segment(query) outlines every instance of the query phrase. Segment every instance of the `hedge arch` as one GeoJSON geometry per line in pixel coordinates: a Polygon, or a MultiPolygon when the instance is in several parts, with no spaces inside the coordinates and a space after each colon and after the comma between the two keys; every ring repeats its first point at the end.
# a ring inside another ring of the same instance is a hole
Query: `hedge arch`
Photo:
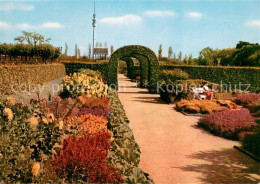
{"type": "Polygon", "coordinates": [[[130,57],[123,57],[125,58],[121,58],[121,60],[125,61],[127,65],[127,76],[131,79],[133,79],[135,77],[134,74],[134,62],[132,58],[130,57]]]}
{"type": "Polygon", "coordinates": [[[141,69],[140,78],[140,86],[141,88],[145,87],[149,87],[146,85],[149,84],[150,79],[149,76],[149,63],[148,58],[142,55],[135,54],[134,56],[133,54],[133,57],[139,60],[140,64],[140,71],[141,69]]]}
{"type": "MultiPolygon", "coordinates": [[[[124,59],[122,58],[129,57],[142,56],[146,58],[148,62],[148,66],[146,66],[142,67],[141,73],[145,72],[144,71],[144,68],[148,70],[148,78],[149,86],[148,88],[150,93],[156,93],[157,84],[159,72],[159,63],[156,54],[150,49],[144,46],[138,45],[128,45],[130,46],[125,46],[118,49],[112,54],[110,59],[109,61],[107,73],[107,83],[113,87],[113,85],[116,89],[118,85],[117,74],[118,61],[124,59]]],[[[141,58],[140,62],[144,63],[141,58]]]]}

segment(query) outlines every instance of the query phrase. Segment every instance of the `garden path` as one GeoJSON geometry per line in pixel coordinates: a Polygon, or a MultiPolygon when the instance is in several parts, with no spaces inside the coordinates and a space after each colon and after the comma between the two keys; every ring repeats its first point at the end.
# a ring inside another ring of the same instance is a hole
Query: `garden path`
{"type": "Polygon", "coordinates": [[[123,105],[130,122],[130,126],[134,132],[135,138],[141,149],[141,158],[140,167],[152,177],[155,183],[217,183],[250,183],[260,181],[260,167],[258,163],[247,156],[238,151],[232,147],[240,144],[236,141],[232,141],[212,135],[196,127],[197,120],[195,117],[187,116],[175,111],[173,105],[169,105],[162,102],[157,94],[149,94],[147,89],[141,89],[136,87],[136,83],[132,82],[122,74],[118,74],[119,86],[119,97],[123,105]]]}

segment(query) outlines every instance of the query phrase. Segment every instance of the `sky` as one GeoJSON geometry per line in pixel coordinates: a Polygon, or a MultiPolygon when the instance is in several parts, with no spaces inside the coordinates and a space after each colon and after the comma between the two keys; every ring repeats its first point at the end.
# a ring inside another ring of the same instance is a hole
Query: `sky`
{"type": "MultiPolygon", "coordinates": [[[[157,54],[159,45],[162,44],[163,51],[163,55],[167,56],[169,46],[171,45],[176,56],[181,50],[183,55],[193,55],[193,57],[197,57],[200,50],[208,46],[214,49],[220,49],[234,47],[240,41],[246,41],[254,43],[260,43],[260,0],[170,0],[96,0],[96,11],[97,23],[95,31],[95,42],[107,42],[108,47],[113,44],[115,50],[125,45],[131,45],[136,44],[146,46],[150,48],[157,54]]],[[[87,54],[88,50],[88,45],[92,43],[92,32],[93,0],[36,0],[32,1],[12,0],[0,0],[0,43],[15,43],[14,38],[22,34],[21,31],[36,32],[42,34],[51,39],[50,44],[64,48],[65,41],[68,45],[68,51],[69,55],[74,55],[75,43],[81,50],[81,54],[87,54]]]]}

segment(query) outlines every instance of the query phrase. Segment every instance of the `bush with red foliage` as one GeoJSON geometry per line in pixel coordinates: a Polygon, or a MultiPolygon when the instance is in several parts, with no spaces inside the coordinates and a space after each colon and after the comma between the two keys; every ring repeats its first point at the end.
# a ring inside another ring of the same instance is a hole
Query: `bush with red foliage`
{"type": "Polygon", "coordinates": [[[108,119],[111,112],[111,109],[109,108],[101,107],[103,106],[99,106],[97,107],[78,107],[74,108],[71,114],[73,116],[80,116],[84,115],[91,114],[95,116],[106,117],[104,118],[108,119]]]}
{"type": "Polygon", "coordinates": [[[252,93],[248,93],[250,94],[241,94],[237,96],[234,100],[235,103],[240,104],[248,104],[259,100],[260,98],[260,94],[252,93]]]}
{"type": "Polygon", "coordinates": [[[233,139],[238,139],[238,135],[240,132],[247,131],[252,131],[256,126],[255,120],[250,114],[249,110],[245,109],[235,110],[231,110],[223,109],[223,110],[212,113],[203,117],[202,117],[198,123],[199,126],[217,135],[222,136],[226,138],[233,139]]]}
{"type": "Polygon", "coordinates": [[[122,178],[115,168],[109,165],[107,159],[108,151],[110,147],[110,136],[107,132],[103,132],[92,136],[87,135],[80,137],[74,136],[70,136],[64,140],[62,149],[59,154],[54,157],[52,163],[58,176],[66,179],[70,183],[86,182],[99,183],[117,183],[122,182],[122,178]]]}

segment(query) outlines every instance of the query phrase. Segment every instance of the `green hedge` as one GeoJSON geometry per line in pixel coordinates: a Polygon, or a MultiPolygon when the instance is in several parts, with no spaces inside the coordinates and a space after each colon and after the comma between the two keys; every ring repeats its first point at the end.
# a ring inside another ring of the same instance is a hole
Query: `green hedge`
{"type": "Polygon", "coordinates": [[[12,94],[12,85],[15,90],[21,90],[21,88],[26,87],[30,84],[30,85],[35,84],[42,84],[53,80],[57,78],[65,76],[65,68],[63,64],[53,63],[55,64],[35,64],[29,65],[25,64],[17,65],[0,65],[0,94],[12,94]]]}
{"type": "MultiPolygon", "coordinates": [[[[250,67],[228,67],[200,66],[178,66],[162,65],[161,64],[160,69],[175,69],[177,68],[182,70],[188,73],[190,79],[202,79],[213,82],[219,84],[221,84],[222,80],[222,84],[226,84],[231,85],[233,90],[235,86],[236,84],[238,89],[239,81],[243,84],[249,84],[252,86],[248,89],[251,91],[256,91],[260,89],[259,87],[260,79],[260,68],[250,67]]],[[[246,86],[242,86],[242,89],[246,89],[246,86]]]]}
{"type": "Polygon", "coordinates": [[[79,72],[80,69],[90,69],[96,71],[100,71],[103,76],[107,76],[106,75],[107,64],[105,63],[99,64],[101,63],[64,63],[66,70],[66,74],[69,75],[72,73],[79,72]]]}
{"type": "Polygon", "coordinates": [[[110,106],[112,109],[109,119],[108,128],[112,131],[115,139],[111,142],[111,146],[109,156],[109,160],[112,165],[115,165],[122,175],[125,183],[153,183],[152,179],[150,178],[148,174],[144,172],[140,167],[139,169],[140,156],[141,152],[139,146],[135,140],[134,135],[129,125],[129,121],[124,110],[122,105],[118,97],[116,89],[109,88],[109,92],[108,97],[109,95],[110,106]]]}
{"type": "Polygon", "coordinates": [[[140,55],[144,56],[148,59],[149,63],[148,68],[149,66],[149,76],[148,78],[149,82],[149,86],[148,88],[150,93],[156,93],[157,84],[159,73],[159,63],[157,57],[154,52],[150,49],[146,47],[139,45],[128,45],[130,46],[126,46],[122,47],[114,52],[110,58],[107,70],[107,80],[109,85],[113,85],[116,87],[118,86],[117,73],[118,61],[123,58],[126,57],[135,57],[136,55],[140,55]]]}

